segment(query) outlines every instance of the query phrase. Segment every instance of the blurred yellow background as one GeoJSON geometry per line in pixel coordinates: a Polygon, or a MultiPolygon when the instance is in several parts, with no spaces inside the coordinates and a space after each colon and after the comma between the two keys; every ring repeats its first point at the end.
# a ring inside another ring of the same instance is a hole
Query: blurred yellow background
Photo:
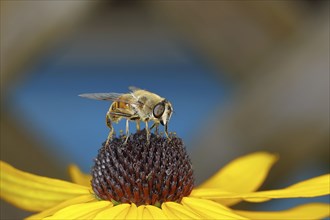
{"type": "MultiPolygon", "coordinates": [[[[210,83],[200,87],[211,100],[203,102],[203,97],[194,98],[193,78],[198,81],[200,76],[183,75],[184,80],[177,75],[169,75],[181,88],[177,93],[187,91],[186,100],[177,100],[178,112],[172,120],[179,121],[186,102],[195,102],[187,112],[192,112],[191,124],[196,119],[195,129],[184,130],[184,123],[180,128],[187,133],[185,141],[191,154],[198,184],[228,162],[241,155],[260,150],[270,151],[280,155],[280,160],[273,170],[264,188],[278,188],[302,179],[329,172],[329,1],[141,1],[7,1],[1,0],[1,159],[21,169],[41,175],[69,179],[63,168],[67,165],[45,145],[58,145],[32,136],[21,123],[32,123],[14,115],[23,114],[24,109],[12,110],[12,91],[36,77],[31,73],[37,65],[46,65],[44,59],[56,51],[47,61],[53,65],[82,66],[89,62],[101,66],[111,62],[113,66],[143,66],[154,65],[163,67],[170,63],[168,72],[189,64],[193,69],[198,62],[213,70],[211,76],[205,78],[219,80],[219,85],[230,84],[230,94],[224,102],[220,96],[209,94],[218,92],[217,88],[208,90],[210,83]],[[180,39],[177,47],[173,39],[180,39]]],[[[1,219],[21,218],[29,215],[1,201],[1,219]]],[[[164,79],[166,75],[155,72],[143,78],[145,85],[154,84],[154,78],[164,79]]],[[[87,104],[105,113],[106,109],[93,102],[87,104]]],[[[171,86],[157,85],[163,88],[162,96],[166,97],[166,90],[171,90],[171,86]]],[[[80,78],[78,67],[74,77],[77,82],[80,78]]],[[[101,114],[101,127],[107,131],[101,114]]],[[[114,92],[109,81],[107,92],[114,92]]],[[[102,139],[95,143],[95,148],[102,143],[102,139]]],[[[170,130],[177,130],[174,122],[170,130]]],[[[96,77],[93,84],[99,84],[96,77]]],[[[87,132],[80,135],[89,137],[87,132]]],[[[92,72],[87,77],[94,78],[92,72]]],[[[73,82],[68,87],[76,87],[73,82]]],[[[102,92],[96,87],[94,92],[102,92]]],[[[49,100],[43,100],[45,106],[49,100]]],[[[109,79],[116,78],[110,74],[109,79]]]]}

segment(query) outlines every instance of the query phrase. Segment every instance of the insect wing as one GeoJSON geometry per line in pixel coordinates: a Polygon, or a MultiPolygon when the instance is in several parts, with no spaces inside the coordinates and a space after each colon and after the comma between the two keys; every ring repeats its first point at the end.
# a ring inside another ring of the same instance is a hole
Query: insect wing
{"type": "Polygon", "coordinates": [[[84,93],[86,94],[81,94],[78,96],[85,98],[97,100],[107,100],[118,101],[122,95],[125,95],[121,93],[84,93]]]}
{"type": "Polygon", "coordinates": [[[139,103],[131,94],[115,93],[87,93],[85,94],[81,94],[78,96],[85,98],[97,100],[104,100],[117,101],[131,105],[133,107],[139,104],[139,103]]]}
{"type": "Polygon", "coordinates": [[[143,90],[139,88],[134,86],[130,86],[128,87],[130,91],[134,92],[139,90],[143,90]]]}
{"type": "Polygon", "coordinates": [[[133,109],[117,108],[110,112],[111,115],[119,116],[129,118],[133,118],[138,119],[139,117],[133,109]]]}

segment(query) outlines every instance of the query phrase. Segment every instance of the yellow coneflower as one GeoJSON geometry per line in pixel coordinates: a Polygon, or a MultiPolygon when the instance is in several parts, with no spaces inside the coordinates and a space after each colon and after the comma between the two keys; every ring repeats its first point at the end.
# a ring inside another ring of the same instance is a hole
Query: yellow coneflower
{"type": "Polygon", "coordinates": [[[212,177],[198,187],[194,187],[194,179],[191,163],[181,139],[174,136],[170,140],[153,134],[147,144],[145,132],[139,132],[131,136],[126,145],[122,144],[122,138],[116,138],[107,145],[103,146],[96,157],[91,176],[81,173],[77,167],[72,165],[69,170],[74,183],[35,175],[18,170],[6,163],[1,161],[1,198],[14,205],[25,210],[40,212],[27,218],[30,219],[321,219],[329,216],[329,204],[319,203],[312,203],[299,206],[288,210],[268,212],[234,210],[229,207],[241,201],[256,202],[262,202],[272,199],[324,196],[329,194],[330,182],[328,174],[313,178],[293,185],[283,189],[255,192],[265,179],[271,167],[278,159],[275,155],[264,152],[257,152],[237,159],[230,163],[219,171],[212,177]]]}

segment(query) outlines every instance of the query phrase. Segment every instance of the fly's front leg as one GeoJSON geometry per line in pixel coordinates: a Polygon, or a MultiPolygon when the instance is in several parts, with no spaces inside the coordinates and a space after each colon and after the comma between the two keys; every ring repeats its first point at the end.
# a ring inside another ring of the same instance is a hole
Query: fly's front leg
{"type": "Polygon", "coordinates": [[[154,127],[155,129],[155,133],[157,136],[159,131],[158,127],[159,129],[159,124],[155,122],[151,127],[150,129],[151,131],[154,127]]]}
{"type": "Polygon", "coordinates": [[[127,118],[126,123],[126,138],[124,142],[124,146],[127,142],[129,137],[129,121],[127,118]]]}
{"type": "Polygon", "coordinates": [[[164,126],[165,134],[168,140],[172,140],[171,139],[168,134],[168,126],[167,122],[164,126]]]}
{"type": "Polygon", "coordinates": [[[108,145],[110,140],[112,140],[112,139],[114,135],[114,129],[112,125],[111,118],[110,120],[110,115],[111,114],[107,113],[106,118],[106,122],[107,126],[111,129],[110,130],[106,143],[106,145],[108,145]]]}
{"type": "Polygon", "coordinates": [[[155,128],[155,134],[158,135],[159,129],[159,125],[160,124],[156,123],[155,128]]]}

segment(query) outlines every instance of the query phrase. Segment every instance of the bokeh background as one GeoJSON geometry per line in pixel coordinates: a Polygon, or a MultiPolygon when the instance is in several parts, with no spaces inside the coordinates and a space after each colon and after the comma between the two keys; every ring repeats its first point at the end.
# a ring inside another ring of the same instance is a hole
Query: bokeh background
{"type": "MultiPolygon", "coordinates": [[[[177,132],[184,140],[191,155],[198,184],[210,176],[221,167],[236,157],[259,150],[275,152],[281,157],[261,189],[280,188],[301,180],[329,172],[329,1],[119,1],[9,1],[1,0],[1,159],[18,168],[38,174],[56,178],[69,179],[66,170],[70,162],[79,165],[85,172],[89,172],[98,149],[109,133],[105,123],[105,115],[110,103],[79,98],[77,94],[91,92],[128,92],[128,86],[134,85],[159,94],[172,102],[175,112],[170,122],[169,130],[177,132]]],[[[240,204],[238,208],[273,210],[285,209],[308,201],[301,199],[291,199],[257,204],[240,204]]],[[[18,219],[30,214],[1,201],[1,219],[18,219]]],[[[329,202],[329,196],[312,200],[329,202]]],[[[124,129],[124,123],[120,123],[115,129],[124,129]]]]}

